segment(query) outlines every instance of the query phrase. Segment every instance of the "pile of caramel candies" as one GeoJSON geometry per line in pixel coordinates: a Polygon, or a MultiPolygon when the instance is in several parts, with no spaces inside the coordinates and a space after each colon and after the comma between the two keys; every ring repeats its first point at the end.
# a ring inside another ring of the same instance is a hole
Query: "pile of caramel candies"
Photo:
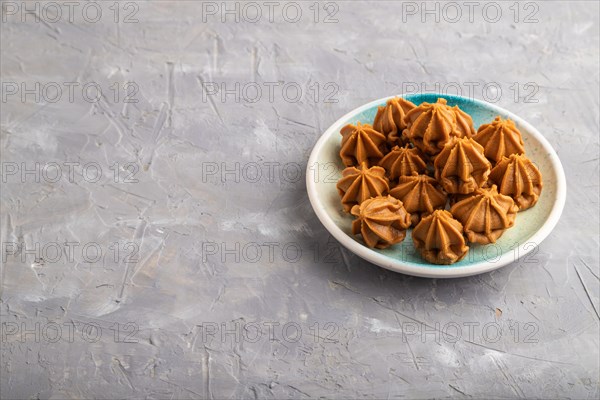
{"type": "Polygon", "coordinates": [[[412,236],[415,246],[426,261],[437,264],[451,264],[463,259],[469,250],[468,243],[492,244],[509,228],[514,225],[516,213],[534,206],[538,200],[542,189],[542,177],[540,171],[526,155],[521,133],[512,121],[498,116],[493,122],[481,125],[476,132],[471,117],[456,106],[451,108],[442,97],[435,103],[423,103],[418,106],[402,98],[393,98],[379,109],[372,124],[345,125],[341,130],[342,139],[340,156],[345,166],[337,186],[344,211],[353,215],[352,233],[361,235],[367,247],[383,249],[403,241],[409,228],[413,228],[412,236]]]}

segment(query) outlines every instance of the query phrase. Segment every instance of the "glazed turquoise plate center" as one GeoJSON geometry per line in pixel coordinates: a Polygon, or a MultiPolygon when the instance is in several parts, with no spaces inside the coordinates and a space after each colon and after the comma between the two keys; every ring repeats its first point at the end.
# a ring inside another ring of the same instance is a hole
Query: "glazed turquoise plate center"
{"type": "Polygon", "coordinates": [[[378,106],[383,106],[390,97],[374,101],[352,111],[334,123],[320,138],[312,151],[307,168],[307,189],[312,206],[320,220],[333,236],[352,252],[381,267],[411,275],[429,277],[456,277],[473,275],[490,271],[513,262],[522,257],[533,258],[541,242],[551,231],[557,223],[565,203],[566,191],[564,171],[556,153],[541,133],[522,119],[506,110],[485,102],[458,96],[430,94],[400,95],[418,105],[424,102],[434,103],[439,98],[445,98],[450,106],[457,106],[471,116],[476,129],[482,124],[492,122],[497,115],[512,119],[522,134],[527,156],[536,164],[543,176],[543,189],[538,203],[532,208],[518,213],[514,226],[506,231],[496,243],[487,245],[469,244],[470,250],[464,259],[452,265],[434,265],[422,259],[414,247],[410,229],[403,242],[383,250],[366,248],[360,236],[351,235],[352,216],[343,211],[336,184],[344,167],[339,156],[341,141],[340,129],[347,124],[372,123],[376,114],[378,106]]]}

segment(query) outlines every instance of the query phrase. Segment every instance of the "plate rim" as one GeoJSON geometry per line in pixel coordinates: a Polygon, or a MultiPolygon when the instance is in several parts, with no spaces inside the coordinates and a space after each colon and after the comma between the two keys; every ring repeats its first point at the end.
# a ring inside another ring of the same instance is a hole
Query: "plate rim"
{"type": "Polygon", "coordinates": [[[562,164],[555,150],[545,137],[532,125],[517,115],[497,105],[482,100],[456,95],[425,92],[427,93],[406,93],[389,96],[371,101],[348,112],[338,119],[323,132],[311,150],[306,170],[306,183],[309,200],[314,211],[320,221],[331,235],[346,248],[366,261],[392,271],[414,276],[433,278],[455,278],[476,275],[492,271],[516,261],[532,251],[535,247],[528,244],[533,243],[539,246],[556,226],[563,211],[566,200],[566,178],[562,164]],[[424,95],[472,102],[507,116],[524,128],[540,142],[550,158],[551,163],[557,174],[556,192],[550,213],[540,228],[524,243],[519,245],[518,257],[514,257],[514,251],[508,251],[502,254],[498,260],[494,262],[484,260],[466,266],[456,267],[424,264],[417,267],[405,264],[402,260],[389,257],[365,246],[354,239],[338,227],[326,211],[324,206],[318,198],[316,182],[312,173],[314,164],[318,163],[317,157],[331,135],[338,132],[341,124],[353,115],[357,115],[390,99],[397,97],[407,98],[424,95]]]}

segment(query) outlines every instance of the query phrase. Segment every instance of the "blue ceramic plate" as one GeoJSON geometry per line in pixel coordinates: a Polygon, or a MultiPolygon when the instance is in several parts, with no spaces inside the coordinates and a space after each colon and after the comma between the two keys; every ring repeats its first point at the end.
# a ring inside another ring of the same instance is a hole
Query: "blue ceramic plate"
{"type": "Polygon", "coordinates": [[[514,226],[506,231],[496,243],[485,245],[469,244],[470,250],[466,257],[459,262],[448,266],[431,264],[422,259],[414,247],[410,229],[404,242],[383,250],[370,249],[364,245],[360,236],[351,235],[351,225],[353,217],[343,212],[336,185],[344,167],[339,156],[341,141],[340,128],[349,123],[372,123],[378,107],[384,105],[390,97],[377,100],[362,106],[346,114],[325,131],[312,150],[307,169],[307,190],[313,208],[319,219],[333,236],[344,246],[362,258],[382,267],[409,275],[443,278],[468,276],[483,273],[497,269],[531,253],[529,258],[537,251],[539,245],[553,229],[558,221],[564,207],[566,195],[566,185],[564,172],[557,154],[541,133],[523,119],[497,106],[481,101],[458,96],[428,93],[424,94],[400,95],[418,105],[424,102],[434,103],[439,98],[446,98],[450,107],[456,105],[472,116],[475,128],[492,121],[498,115],[513,120],[522,134],[527,156],[535,163],[542,173],[544,186],[538,203],[532,208],[518,213],[514,226]]]}

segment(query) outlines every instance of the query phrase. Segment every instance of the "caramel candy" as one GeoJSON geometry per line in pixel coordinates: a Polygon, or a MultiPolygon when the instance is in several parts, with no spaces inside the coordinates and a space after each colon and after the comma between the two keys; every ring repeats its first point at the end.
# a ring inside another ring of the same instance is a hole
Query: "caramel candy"
{"type": "Polygon", "coordinates": [[[341,129],[342,141],[340,155],[345,166],[356,166],[366,162],[369,165],[376,165],[383,156],[386,151],[386,146],[385,144],[386,138],[384,134],[373,129],[370,124],[362,124],[359,122],[356,126],[351,124],[346,125],[341,129]]]}
{"type": "Polygon", "coordinates": [[[373,128],[387,136],[387,143],[390,147],[397,145],[403,145],[404,143],[402,136],[403,129],[406,129],[406,123],[404,122],[404,118],[407,112],[416,107],[413,103],[400,97],[396,97],[387,101],[385,106],[380,106],[374,119],[373,128]]]}
{"type": "Polygon", "coordinates": [[[426,163],[421,155],[422,153],[416,148],[411,148],[407,145],[404,147],[395,146],[388,154],[387,153],[379,163],[379,165],[385,169],[390,180],[394,180],[401,176],[408,176],[414,173],[420,174],[426,172],[426,163]]]}
{"type": "Polygon", "coordinates": [[[406,209],[411,215],[411,219],[412,225],[416,225],[420,220],[423,215],[430,214],[436,209],[443,209],[447,201],[447,196],[441,189],[435,179],[426,175],[421,175],[415,173],[410,176],[401,176],[397,185],[389,191],[390,195],[402,201],[406,209]]]}
{"type": "Polygon", "coordinates": [[[467,253],[470,248],[466,245],[463,233],[463,228],[460,222],[453,218],[452,214],[445,210],[435,210],[433,213],[423,218],[413,230],[412,234],[413,242],[423,258],[428,261],[435,264],[451,264],[461,260],[467,253]]]}
{"type": "Polygon", "coordinates": [[[357,217],[352,224],[352,233],[356,235],[360,233],[366,245],[371,248],[375,247],[381,249],[383,249],[403,241],[406,235],[406,229],[410,227],[411,222],[410,215],[403,206],[402,202],[388,195],[389,196],[379,196],[366,200],[359,205],[355,205],[350,212],[357,217]]]}
{"type": "Polygon", "coordinates": [[[524,145],[521,134],[512,120],[508,119],[504,120],[498,115],[493,122],[489,124],[482,124],[473,139],[483,146],[485,156],[493,162],[499,162],[503,157],[507,157],[513,154],[525,154],[524,145]]]}
{"type": "Polygon", "coordinates": [[[474,132],[472,118],[457,107],[452,108],[447,106],[447,102],[444,98],[439,98],[436,103],[429,103],[425,102],[408,112],[404,119],[407,125],[405,134],[412,142],[415,146],[425,153],[431,155],[436,155],[443,149],[446,144],[450,142],[455,138],[459,138],[465,136],[470,137],[474,132]]]}
{"type": "Polygon", "coordinates": [[[542,191],[542,175],[538,169],[531,160],[524,155],[513,154],[508,157],[503,157],[492,170],[488,178],[498,186],[499,193],[512,197],[515,202],[521,211],[529,208],[536,204],[542,191]]]}
{"type": "Polygon", "coordinates": [[[465,234],[469,242],[484,244],[494,243],[506,230],[514,225],[516,214],[519,209],[511,197],[499,194],[495,185],[490,188],[480,188],[475,191],[473,195],[466,198],[454,204],[450,211],[455,218],[463,225],[465,234]]]}
{"type": "Polygon", "coordinates": [[[483,153],[483,147],[470,138],[461,138],[445,146],[444,148],[434,160],[435,176],[445,190],[449,193],[469,194],[486,182],[491,169],[491,164],[485,157],[483,153]]]}
{"type": "Polygon", "coordinates": [[[369,168],[364,162],[360,168],[348,167],[342,171],[342,177],[338,182],[336,187],[341,198],[343,207],[346,212],[350,212],[353,206],[361,203],[369,198],[387,194],[389,187],[389,182],[385,175],[385,171],[382,167],[376,166],[369,168]]]}

